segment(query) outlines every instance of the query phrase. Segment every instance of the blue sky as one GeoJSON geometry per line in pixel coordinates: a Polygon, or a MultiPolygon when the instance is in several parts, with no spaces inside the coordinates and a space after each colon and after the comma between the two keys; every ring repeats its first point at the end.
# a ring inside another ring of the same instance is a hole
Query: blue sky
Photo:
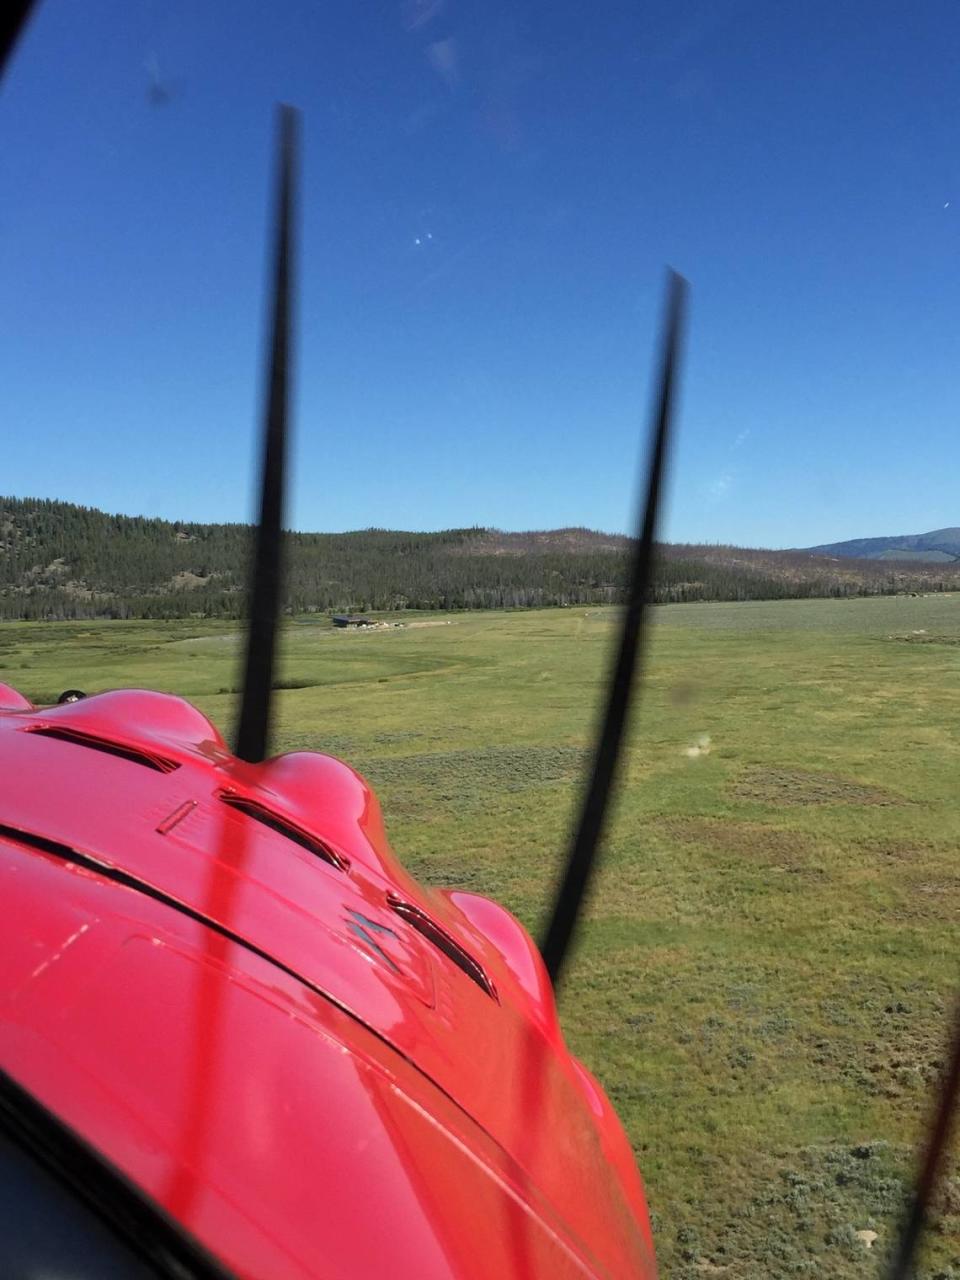
{"type": "Polygon", "coordinates": [[[238,0],[206,6],[180,0],[43,0],[0,89],[0,304],[3,441],[0,492],[61,498],[111,510],[197,520],[248,519],[259,389],[273,102],[283,98],[303,108],[305,165],[292,524],[301,529],[588,526],[617,530],[629,526],[666,262],[692,282],[692,319],[664,534],[672,539],[783,546],[960,524],[958,265],[960,261],[960,8],[951,0],[804,0],[652,0],[589,5],[580,0],[238,0]],[[151,105],[147,89],[158,74],[170,101],[151,105]]]}

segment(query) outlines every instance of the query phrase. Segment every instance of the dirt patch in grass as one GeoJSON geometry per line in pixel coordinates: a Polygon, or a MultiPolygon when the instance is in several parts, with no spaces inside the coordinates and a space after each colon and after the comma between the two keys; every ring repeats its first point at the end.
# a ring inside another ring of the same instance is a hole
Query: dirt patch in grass
{"type": "Polygon", "coordinates": [[[427,858],[407,859],[406,868],[417,880],[430,887],[457,889],[490,897],[503,893],[503,876],[488,868],[466,865],[456,865],[427,858]]]}
{"type": "Polygon", "coordinates": [[[586,753],[580,748],[569,746],[532,746],[498,747],[368,759],[360,764],[363,771],[376,787],[410,787],[426,794],[432,802],[443,807],[481,807],[500,794],[521,792],[542,784],[577,778],[582,771],[586,753]]]}
{"type": "Polygon", "coordinates": [[[960,894],[960,877],[954,876],[942,876],[936,877],[926,876],[914,879],[910,886],[915,893],[939,897],[948,897],[960,894]]]}
{"type": "Polygon", "coordinates": [[[902,872],[899,883],[905,891],[902,901],[893,914],[899,919],[913,921],[939,921],[956,922],[960,917],[960,876],[938,874],[927,871],[902,872]]]}
{"type": "Polygon", "coordinates": [[[730,821],[719,819],[675,817],[661,821],[657,826],[671,839],[765,866],[775,866],[791,872],[809,871],[814,849],[813,843],[802,834],[783,830],[765,824],[730,821]]]}
{"type": "Polygon", "coordinates": [[[863,784],[855,780],[824,772],[785,768],[753,767],[744,771],[733,787],[733,794],[739,800],[770,805],[822,805],[831,804],[892,806],[906,803],[905,799],[885,789],[863,784]]]}
{"type": "Polygon", "coordinates": [[[891,640],[902,643],[928,645],[933,644],[937,645],[956,646],[960,645],[960,636],[927,634],[926,632],[917,632],[909,634],[889,636],[891,640]]]}
{"type": "Polygon", "coordinates": [[[860,838],[857,843],[860,849],[878,866],[885,866],[893,864],[930,863],[942,847],[931,841],[876,839],[860,838]]]}

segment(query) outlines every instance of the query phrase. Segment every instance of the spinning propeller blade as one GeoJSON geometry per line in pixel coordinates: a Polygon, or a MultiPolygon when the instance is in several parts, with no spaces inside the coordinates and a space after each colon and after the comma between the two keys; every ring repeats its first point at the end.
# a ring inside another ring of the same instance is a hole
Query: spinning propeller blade
{"type": "Polygon", "coordinates": [[[634,547],[623,626],[601,734],[593,762],[592,776],[582,807],[579,824],[541,952],[553,984],[557,985],[595,862],[597,849],[603,830],[609,796],[616,774],[620,746],[627,723],[634,675],[643,640],[644,609],[650,586],[660,493],[671,418],[676,367],[680,345],[687,285],[682,276],[669,272],[666,314],[663,336],[661,369],[652,428],[651,456],[645,500],[634,547]]]}
{"type": "Polygon", "coordinates": [[[9,58],[28,21],[36,0],[9,0],[0,18],[0,76],[2,76],[9,58]]]}
{"type": "Polygon", "coordinates": [[[278,154],[271,345],[266,397],[259,519],[256,533],[249,594],[249,623],[244,680],[235,755],[252,763],[263,760],[267,752],[281,591],[284,460],[290,384],[294,238],[293,224],[297,165],[299,116],[293,107],[283,105],[278,112],[278,154]]]}

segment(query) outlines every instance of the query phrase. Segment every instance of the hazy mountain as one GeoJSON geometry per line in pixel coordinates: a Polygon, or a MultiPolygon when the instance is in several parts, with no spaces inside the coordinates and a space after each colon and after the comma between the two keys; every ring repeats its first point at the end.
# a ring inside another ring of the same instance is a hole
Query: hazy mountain
{"type": "Polygon", "coordinates": [[[810,554],[863,559],[882,559],[939,563],[960,561],[960,528],[953,527],[931,531],[923,534],[891,536],[857,539],[816,546],[807,549],[810,554]]]}

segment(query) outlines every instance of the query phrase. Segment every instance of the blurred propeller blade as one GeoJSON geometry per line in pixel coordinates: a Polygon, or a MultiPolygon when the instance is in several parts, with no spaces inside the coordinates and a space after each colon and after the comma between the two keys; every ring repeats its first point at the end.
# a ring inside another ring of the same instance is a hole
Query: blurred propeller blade
{"type": "Polygon", "coordinates": [[[943,1082],[925,1153],[913,1195],[909,1203],[893,1264],[889,1273],[890,1280],[908,1280],[913,1274],[916,1253],[926,1220],[933,1193],[951,1137],[960,1087],[960,1007],[951,1048],[951,1057],[943,1082]]]}
{"type": "Polygon", "coordinates": [[[9,59],[18,40],[26,26],[35,4],[35,0],[9,0],[0,15],[0,77],[2,77],[9,59]]]}
{"type": "Polygon", "coordinates": [[[651,455],[645,498],[634,547],[623,626],[601,734],[593,762],[592,777],[584,800],[578,826],[542,949],[543,957],[552,982],[556,988],[594,866],[598,845],[602,835],[610,792],[616,776],[620,745],[627,726],[634,672],[642,646],[644,610],[651,583],[659,501],[670,423],[687,288],[686,280],[671,270],[668,277],[666,316],[663,333],[661,372],[656,397],[652,430],[651,455]]]}
{"type": "Polygon", "coordinates": [[[293,224],[298,152],[299,116],[294,108],[284,105],[278,110],[278,159],[270,357],[266,396],[259,518],[256,534],[249,593],[249,622],[245,670],[235,755],[252,763],[265,759],[269,737],[276,643],[281,599],[284,463],[290,384],[294,238],[293,224]]]}

